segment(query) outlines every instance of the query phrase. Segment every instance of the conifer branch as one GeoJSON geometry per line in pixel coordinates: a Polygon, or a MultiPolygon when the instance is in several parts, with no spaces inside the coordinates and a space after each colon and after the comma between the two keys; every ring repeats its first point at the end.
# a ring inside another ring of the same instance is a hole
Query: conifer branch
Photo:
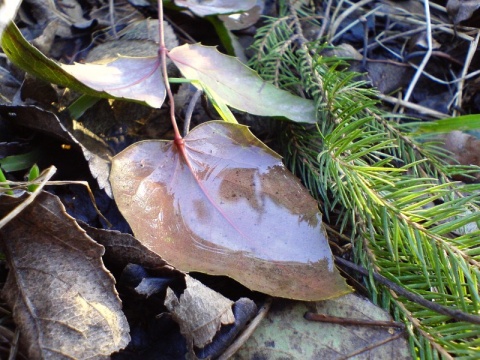
{"type": "Polygon", "coordinates": [[[308,41],[303,32],[303,23],[316,21],[305,9],[299,11],[286,1],[281,1],[279,18],[268,20],[265,26],[258,31],[258,39],[254,45],[258,55],[250,63],[265,79],[293,92],[303,88],[303,95],[315,99],[318,110],[318,126],[303,126],[296,124],[282,124],[281,135],[286,163],[321,203],[326,219],[338,218],[336,226],[352,240],[354,261],[370,271],[364,283],[373,301],[390,310],[397,320],[402,320],[408,324],[412,349],[416,356],[423,358],[446,357],[477,358],[476,343],[480,330],[467,318],[477,319],[480,309],[480,249],[478,245],[480,217],[480,185],[470,185],[450,180],[453,175],[475,169],[448,164],[448,155],[427,138],[413,138],[407,127],[387,119],[393,116],[380,109],[375,91],[358,79],[358,75],[347,70],[347,63],[320,55],[327,46],[320,41],[308,41]],[[378,281],[382,277],[407,292],[422,298],[424,303],[435,303],[449,310],[441,313],[434,309],[426,309],[415,301],[385,287],[378,281]],[[468,315],[463,318],[448,317],[448,311],[459,311],[468,315]]]}

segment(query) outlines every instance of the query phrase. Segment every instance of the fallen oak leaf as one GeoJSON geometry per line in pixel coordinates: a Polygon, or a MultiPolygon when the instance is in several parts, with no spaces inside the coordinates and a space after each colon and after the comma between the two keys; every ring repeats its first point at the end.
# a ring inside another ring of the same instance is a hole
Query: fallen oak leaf
{"type": "Polygon", "coordinates": [[[227,275],[252,289],[275,296],[307,300],[316,300],[336,297],[351,291],[334,266],[317,203],[295,177],[281,163],[280,156],[261,143],[245,126],[216,121],[199,125],[184,138],[184,149],[171,141],[145,141],[134,144],[113,158],[110,179],[115,200],[120,210],[129,223],[137,239],[172,265],[183,271],[197,271],[218,275],[227,275]]]}

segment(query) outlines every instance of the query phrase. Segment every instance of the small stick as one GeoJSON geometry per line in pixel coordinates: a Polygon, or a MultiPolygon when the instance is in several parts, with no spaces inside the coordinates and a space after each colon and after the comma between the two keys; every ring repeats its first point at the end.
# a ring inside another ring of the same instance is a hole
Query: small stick
{"type": "Polygon", "coordinates": [[[20,330],[18,329],[16,329],[14,337],[11,343],[9,356],[8,360],[13,360],[17,359],[18,347],[19,342],[20,330]]]}
{"type": "Polygon", "coordinates": [[[191,119],[196,104],[203,91],[201,89],[197,89],[190,102],[186,112],[184,126],[183,132],[183,136],[187,135],[189,131],[191,119]]]}
{"type": "Polygon", "coordinates": [[[336,360],[346,360],[360,354],[378,347],[394,340],[398,338],[404,334],[402,332],[398,332],[398,333],[372,344],[358,350],[347,355],[339,358],[336,360]]]}
{"type": "MultiPolygon", "coordinates": [[[[18,188],[24,188],[30,185],[35,184],[33,185],[43,184],[40,186],[44,186],[71,185],[80,185],[85,186],[90,198],[93,207],[100,218],[104,220],[108,227],[112,227],[112,225],[109,221],[101,212],[96,203],[95,197],[87,181],[71,181],[73,180],[65,181],[47,181],[43,183],[44,174],[43,176],[43,172],[38,178],[33,181],[24,182],[12,181],[0,182],[0,186],[6,185],[10,186],[10,185],[14,186],[11,190],[15,190],[18,188]]],[[[6,224],[1,223],[2,219],[0,222],[0,228],[6,224]]],[[[0,187],[0,193],[3,189],[0,187]]]]}
{"type": "MultiPolygon", "coordinates": [[[[399,295],[426,308],[434,311],[440,314],[448,316],[458,321],[463,321],[478,324],[480,324],[480,316],[466,313],[462,311],[453,309],[428,300],[414,293],[407,290],[401,286],[391,281],[385,277],[377,273],[373,273],[374,280],[390,289],[399,295]]],[[[369,276],[369,271],[362,267],[342,258],[335,256],[335,261],[356,271],[365,276],[369,276]]]]}
{"type": "MultiPolygon", "coordinates": [[[[460,80],[458,84],[458,88],[455,101],[457,103],[455,104],[457,109],[461,109],[462,105],[463,92],[465,80],[468,73],[468,69],[478,48],[478,44],[480,39],[480,31],[478,31],[476,36],[474,40],[470,44],[468,52],[465,59],[465,63],[462,69],[460,80]]],[[[454,109],[454,115],[458,115],[458,111],[454,109]]]]}
{"type": "Polygon", "coordinates": [[[423,0],[424,4],[425,14],[425,19],[427,39],[427,51],[414,76],[411,81],[409,86],[404,96],[403,100],[407,102],[410,98],[416,85],[422,74],[424,69],[429,61],[433,51],[432,38],[431,20],[430,15],[429,0],[423,0]]]}
{"type": "Polygon", "coordinates": [[[393,327],[401,329],[405,329],[405,325],[403,323],[391,321],[370,320],[364,319],[354,319],[332,316],[326,314],[310,312],[306,312],[304,316],[305,320],[313,321],[331,323],[345,325],[367,326],[378,327],[386,327],[390,328],[393,327]]]}
{"type": "Polygon", "coordinates": [[[111,25],[113,34],[116,40],[118,38],[115,22],[115,9],[114,0],[109,0],[109,18],[111,25]]]}
{"type": "Polygon", "coordinates": [[[363,38],[363,49],[362,67],[364,70],[366,69],[368,53],[368,21],[366,17],[362,15],[359,18],[360,23],[363,25],[363,31],[364,29],[363,38]]]}
{"type": "Polygon", "coordinates": [[[226,360],[233,356],[246,341],[253,333],[260,323],[266,316],[268,313],[272,303],[272,298],[268,298],[263,306],[261,307],[256,316],[245,329],[239,337],[225,350],[223,354],[219,356],[217,360],[226,360]]]}
{"type": "Polygon", "coordinates": [[[426,115],[441,119],[449,117],[449,114],[443,113],[414,103],[402,100],[391,96],[385,95],[379,93],[375,95],[381,100],[391,103],[399,105],[403,107],[411,109],[419,112],[426,115]]]}
{"type": "Polygon", "coordinates": [[[49,167],[42,175],[43,178],[37,189],[34,191],[21,203],[0,220],[0,229],[6,225],[10,221],[14,218],[24,209],[35,200],[35,199],[41,192],[43,188],[51,177],[55,174],[56,170],[54,166],[49,167]]]}

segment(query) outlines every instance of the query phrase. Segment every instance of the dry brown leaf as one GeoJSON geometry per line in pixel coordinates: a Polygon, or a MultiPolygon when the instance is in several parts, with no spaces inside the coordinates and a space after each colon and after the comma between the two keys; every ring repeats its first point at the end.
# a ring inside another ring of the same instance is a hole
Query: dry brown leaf
{"type": "MultiPolygon", "coordinates": [[[[480,166],[480,139],[466,133],[459,131],[453,131],[444,136],[445,146],[444,144],[445,149],[453,153],[453,157],[454,161],[462,165],[475,165],[480,166]]],[[[480,171],[473,175],[475,176],[477,180],[480,180],[480,171]]]]}
{"type": "MultiPolygon", "coordinates": [[[[110,354],[125,347],[130,340],[128,323],[121,309],[121,304],[114,286],[114,279],[104,267],[101,258],[105,249],[90,238],[66,212],[64,207],[56,196],[43,192],[32,204],[0,230],[0,237],[10,270],[2,295],[13,311],[13,317],[21,332],[21,343],[26,347],[30,359],[65,358],[85,359],[90,358],[108,358],[110,354]]],[[[3,216],[24,200],[17,198],[3,196],[0,202],[0,216],[3,216]]]]}
{"type": "Polygon", "coordinates": [[[323,359],[359,359],[382,360],[386,359],[399,360],[411,360],[408,344],[401,331],[397,329],[389,314],[368,300],[353,294],[349,294],[339,298],[315,303],[296,302],[279,300],[274,302],[267,316],[243,346],[232,358],[236,360],[249,359],[260,359],[267,360],[290,359],[314,360],[323,359]],[[304,317],[305,312],[313,310],[331,316],[339,317],[345,320],[345,324],[339,324],[324,322],[307,321],[304,317]],[[348,325],[348,319],[371,321],[392,322],[392,327],[387,327],[360,325],[348,325]]]}
{"type": "Polygon", "coordinates": [[[179,325],[181,333],[194,345],[201,348],[210,343],[222,324],[232,324],[235,320],[232,309],[233,302],[222,295],[212,290],[201,283],[187,275],[186,282],[187,287],[179,299],[172,290],[168,287],[165,301],[165,305],[179,325]]]}
{"type": "Polygon", "coordinates": [[[103,258],[115,264],[122,269],[130,263],[140,265],[143,267],[150,269],[172,268],[169,264],[158,255],[147,248],[143,245],[135,238],[129,234],[122,233],[118,231],[112,230],[98,229],[90,226],[84,223],[80,223],[80,226],[97,242],[105,247],[105,254],[103,258]]]}
{"type": "Polygon", "coordinates": [[[475,11],[480,8],[480,2],[477,0],[448,0],[446,7],[447,12],[452,20],[453,24],[457,25],[462,21],[470,19],[475,11]]]}

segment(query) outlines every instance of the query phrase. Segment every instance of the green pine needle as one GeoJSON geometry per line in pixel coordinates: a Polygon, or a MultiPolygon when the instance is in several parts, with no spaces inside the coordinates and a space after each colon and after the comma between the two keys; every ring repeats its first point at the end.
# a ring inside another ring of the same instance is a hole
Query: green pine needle
{"type": "Polygon", "coordinates": [[[477,359],[480,348],[479,325],[440,314],[402,297],[397,297],[389,289],[375,281],[372,274],[377,273],[409,291],[437,304],[473,315],[480,315],[479,281],[480,277],[480,206],[479,185],[470,185],[451,181],[451,176],[479,170],[475,168],[448,164],[448,154],[428,137],[413,138],[410,132],[395,121],[387,120],[393,116],[381,111],[376,102],[375,91],[367,86],[338,59],[325,58],[320,55],[325,46],[320,42],[308,43],[304,37],[300,23],[315,20],[305,12],[299,12],[281,2],[283,11],[278,18],[270,18],[258,32],[254,48],[258,55],[252,59],[250,64],[265,79],[280,87],[316,99],[319,120],[317,126],[303,126],[296,124],[282,124],[282,140],[286,163],[321,203],[327,220],[334,214],[339,228],[351,237],[355,261],[372,273],[364,282],[374,302],[391,311],[394,317],[405,322],[410,336],[409,341],[413,355],[423,359],[450,358],[477,359]]]}

